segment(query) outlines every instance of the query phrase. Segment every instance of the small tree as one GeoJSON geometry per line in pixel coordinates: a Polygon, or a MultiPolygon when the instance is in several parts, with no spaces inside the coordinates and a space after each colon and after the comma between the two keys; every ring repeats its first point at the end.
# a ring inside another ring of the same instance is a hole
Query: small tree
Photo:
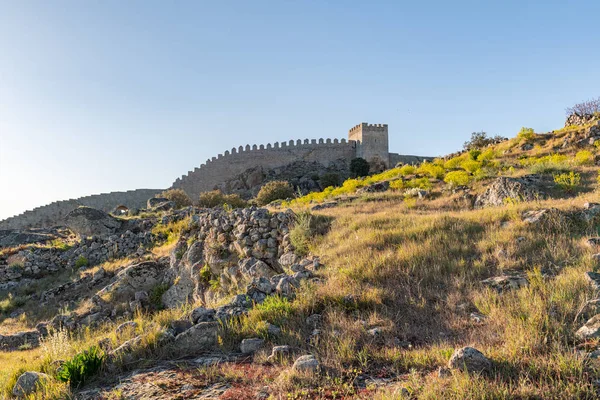
{"type": "Polygon", "coordinates": [[[369,170],[370,168],[369,164],[365,159],[361,158],[355,158],[351,160],[350,167],[350,171],[354,178],[355,177],[361,177],[366,176],[369,174],[369,170]]]}
{"type": "Polygon", "coordinates": [[[323,189],[332,186],[336,187],[340,185],[340,177],[338,174],[334,173],[327,173],[322,175],[319,179],[320,184],[323,189]]]}
{"type": "Polygon", "coordinates": [[[589,100],[576,104],[571,107],[566,108],[566,112],[567,116],[574,114],[583,115],[589,115],[600,114],[600,97],[589,100]]]}
{"type": "Polygon", "coordinates": [[[192,201],[190,197],[181,189],[170,189],[161,193],[159,197],[163,197],[175,203],[175,208],[179,209],[185,207],[192,205],[192,201]]]}
{"type": "Polygon", "coordinates": [[[260,205],[266,205],[276,200],[284,200],[290,198],[294,196],[294,191],[291,185],[286,181],[271,181],[262,186],[256,197],[257,203],[260,205]]]}
{"type": "Polygon", "coordinates": [[[478,149],[503,141],[505,138],[501,136],[497,135],[493,137],[488,137],[486,132],[483,131],[479,132],[473,132],[469,141],[465,142],[463,146],[465,150],[478,149]]]}

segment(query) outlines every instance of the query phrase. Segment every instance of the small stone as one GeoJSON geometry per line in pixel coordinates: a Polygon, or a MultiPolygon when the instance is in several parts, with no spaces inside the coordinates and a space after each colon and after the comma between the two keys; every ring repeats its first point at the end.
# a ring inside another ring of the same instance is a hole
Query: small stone
{"type": "Polygon", "coordinates": [[[317,328],[321,325],[322,321],[322,315],[320,314],[313,314],[306,318],[306,323],[309,327],[314,328],[312,329],[317,328]]]}
{"type": "Polygon", "coordinates": [[[453,369],[457,369],[471,373],[476,372],[478,373],[491,370],[492,365],[490,360],[483,355],[479,350],[471,347],[464,347],[456,350],[451,357],[448,364],[448,368],[453,369]]]}
{"type": "Polygon", "coordinates": [[[481,323],[488,317],[478,312],[472,312],[470,315],[470,319],[475,322],[477,323],[481,323]]]}
{"type": "Polygon", "coordinates": [[[372,337],[376,337],[380,336],[383,332],[383,329],[380,327],[376,327],[367,331],[369,335],[374,336],[372,337]]]}
{"type": "Polygon", "coordinates": [[[293,369],[300,372],[308,372],[312,373],[317,371],[319,368],[319,363],[317,359],[312,355],[303,355],[296,359],[293,365],[293,369]]]}
{"type": "Polygon", "coordinates": [[[259,338],[248,338],[250,339],[245,339],[241,341],[240,349],[243,354],[250,354],[255,352],[263,346],[264,342],[264,340],[259,338]]]}
{"type": "Polygon", "coordinates": [[[272,350],[271,355],[266,360],[271,362],[280,360],[284,358],[290,354],[291,350],[290,346],[286,345],[281,345],[283,346],[274,346],[272,350]]]}

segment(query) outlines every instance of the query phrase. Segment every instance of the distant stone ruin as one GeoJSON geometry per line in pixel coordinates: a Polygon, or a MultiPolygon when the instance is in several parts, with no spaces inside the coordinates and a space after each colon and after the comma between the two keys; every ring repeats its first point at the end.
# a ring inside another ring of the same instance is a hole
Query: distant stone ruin
{"type": "Polygon", "coordinates": [[[222,183],[236,178],[249,169],[260,167],[267,169],[271,169],[285,166],[295,162],[317,162],[326,167],[341,160],[345,160],[349,163],[353,158],[360,157],[366,159],[375,169],[384,169],[392,167],[399,163],[417,163],[431,158],[390,153],[389,148],[388,125],[362,123],[350,129],[348,135],[348,140],[344,139],[308,139],[263,145],[252,145],[240,146],[210,159],[203,164],[179,178],[172,184],[173,188],[183,189],[192,199],[196,199],[200,193],[223,187],[222,183]]]}
{"type": "MultiPolygon", "coordinates": [[[[218,188],[222,189],[227,188],[227,182],[237,179],[248,170],[258,167],[268,169],[279,168],[292,165],[309,165],[314,162],[326,167],[335,165],[339,166],[340,161],[349,164],[352,159],[359,157],[366,159],[375,170],[381,170],[392,167],[399,163],[417,163],[431,158],[398,154],[389,152],[388,125],[362,123],[349,130],[348,139],[308,139],[263,145],[241,146],[214,157],[175,181],[171,188],[182,188],[193,200],[197,200],[200,193],[218,188]]],[[[110,212],[145,208],[147,199],[159,194],[163,189],[139,189],[125,192],[113,192],[54,202],[48,205],[36,208],[19,215],[0,221],[0,230],[21,229],[36,227],[43,228],[64,225],[64,217],[71,211],[80,206],[87,206],[110,212]]]]}

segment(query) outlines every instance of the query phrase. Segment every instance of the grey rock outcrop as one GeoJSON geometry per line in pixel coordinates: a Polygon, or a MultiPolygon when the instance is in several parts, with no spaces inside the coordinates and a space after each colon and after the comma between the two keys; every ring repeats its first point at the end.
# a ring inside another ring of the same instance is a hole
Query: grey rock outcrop
{"type": "Polygon", "coordinates": [[[18,398],[23,398],[33,393],[46,381],[51,377],[43,373],[33,371],[29,371],[20,375],[17,380],[12,390],[12,395],[18,398]]]}
{"type": "Polygon", "coordinates": [[[66,215],[64,221],[66,226],[81,237],[93,236],[108,236],[116,233],[121,227],[122,221],[100,210],[88,207],[82,206],[75,209],[66,215]]]}
{"type": "Polygon", "coordinates": [[[476,197],[475,204],[476,207],[494,206],[501,206],[507,201],[514,201],[518,202],[527,201],[532,201],[545,198],[546,194],[540,190],[540,186],[541,177],[537,175],[530,175],[521,178],[501,177],[497,178],[486,190],[483,194],[476,197]]]}
{"type": "Polygon", "coordinates": [[[581,328],[579,328],[575,334],[576,337],[581,340],[587,340],[596,338],[600,338],[600,314],[598,314],[588,320],[581,328]]]}
{"type": "Polygon", "coordinates": [[[173,344],[177,351],[184,352],[187,354],[193,353],[209,349],[217,344],[217,334],[219,326],[217,322],[202,322],[193,326],[189,329],[176,336],[173,344]]]}

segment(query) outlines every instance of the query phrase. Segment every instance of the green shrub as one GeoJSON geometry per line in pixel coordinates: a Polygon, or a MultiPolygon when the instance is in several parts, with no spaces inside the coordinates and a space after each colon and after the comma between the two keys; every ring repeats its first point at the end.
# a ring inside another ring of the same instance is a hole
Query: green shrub
{"type": "Polygon", "coordinates": [[[447,173],[443,181],[447,183],[453,187],[461,186],[465,186],[469,184],[472,178],[471,178],[470,174],[465,171],[454,171],[447,173]]]}
{"type": "Polygon", "coordinates": [[[350,165],[350,171],[353,177],[363,177],[368,175],[370,167],[368,163],[365,159],[361,158],[355,158],[351,160],[350,165]]]}
{"type": "Polygon", "coordinates": [[[63,382],[68,382],[73,387],[78,387],[98,372],[100,369],[104,360],[104,354],[102,350],[95,346],[93,346],[74,356],[71,360],[67,360],[60,368],[57,374],[57,379],[63,382]]]}
{"type": "Polygon", "coordinates": [[[575,190],[579,185],[581,181],[581,177],[579,173],[576,173],[572,171],[567,173],[558,174],[554,175],[554,180],[555,184],[565,192],[569,193],[575,190]]]}
{"type": "Polygon", "coordinates": [[[340,178],[339,174],[333,173],[325,173],[327,174],[324,174],[319,178],[319,182],[322,188],[326,188],[332,186],[332,187],[336,187],[340,185],[340,178]]]}
{"type": "Polygon", "coordinates": [[[534,139],[536,135],[533,129],[533,128],[522,127],[518,134],[517,133],[517,138],[527,140],[525,141],[530,141],[534,139]]]}
{"type": "Polygon", "coordinates": [[[593,165],[594,163],[594,155],[591,151],[587,150],[584,150],[577,152],[575,156],[575,163],[578,165],[593,165]]]}
{"type": "Polygon", "coordinates": [[[390,182],[390,189],[395,190],[400,190],[405,189],[406,186],[403,180],[401,179],[400,179],[390,182]]]}
{"type": "Polygon", "coordinates": [[[408,165],[408,164],[401,167],[400,167],[399,171],[399,175],[404,176],[411,175],[415,173],[416,169],[417,168],[412,165],[408,165]]]}
{"type": "Polygon", "coordinates": [[[481,153],[482,153],[481,150],[477,149],[470,149],[468,153],[471,160],[476,161],[481,153]]]}
{"type": "Polygon", "coordinates": [[[75,264],[75,268],[79,268],[88,266],[88,259],[83,256],[81,256],[76,260],[75,264]]]}
{"type": "Polygon", "coordinates": [[[271,181],[262,186],[256,198],[258,205],[266,205],[276,200],[283,200],[294,197],[294,192],[292,186],[288,182],[284,181],[271,181]]]}
{"type": "Polygon", "coordinates": [[[481,168],[481,163],[477,161],[472,160],[463,161],[460,165],[462,169],[471,173],[475,173],[477,171],[481,168]]]}
{"type": "Polygon", "coordinates": [[[477,158],[477,160],[481,162],[485,162],[490,161],[496,157],[497,157],[496,151],[492,148],[488,148],[480,154],[477,158]]]}
{"type": "Polygon", "coordinates": [[[432,188],[432,184],[429,180],[429,179],[424,177],[422,178],[416,178],[405,182],[405,186],[408,188],[417,188],[425,190],[429,190],[432,188]]]}
{"type": "Polygon", "coordinates": [[[441,179],[444,175],[445,171],[444,168],[429,162],[423,162],[417,169],[417,173],[421,174],[428,175],[433,178],[437,179],[441,179]]]}
{"type": "Polygon", "coordinates": [[[179,209],[185,207],[192,205],[192,199],[188,196],[186,192],[181,189],[170,189],[162,192],[158,197],[162,197],[174,202],[175,204],[175,208],[179,209]]]}
{"type": "Polygon", "coordinates": [[[204,192],[199,195],[199,199],[198,206],[206,208],[211,208],[228,205],[232,208],[242,208],[247,206],[247,202],[241,198],[238,194],[231,194],[225,195],[222,191],[218,190],[212,190],[214,191],[204,192]]]}
{"type": "Polygon", "coordinates": [[[468,153],[463,153],[465,154],[448,159],[444,164],[444,168],[447,170],[451,170],[460,168],[460,164],[465,161],[468,160],[468,153]]]}
{"type": "Polygon", "coordinates": [[[569,160],[566,155],[558,154],[552,154],[541,157],[524,157],[519,161],[522,166],[529,167],[530,171],[537,174],[560,172],[564,172],[569,170],[569,160]]]}

